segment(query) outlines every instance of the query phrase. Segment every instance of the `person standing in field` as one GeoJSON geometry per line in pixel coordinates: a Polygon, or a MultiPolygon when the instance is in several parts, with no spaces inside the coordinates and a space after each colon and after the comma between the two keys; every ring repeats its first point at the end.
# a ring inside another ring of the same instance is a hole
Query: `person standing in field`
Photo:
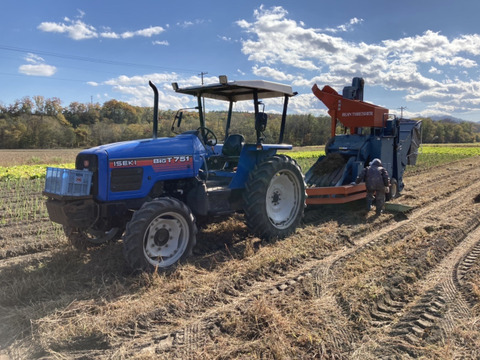
{"type": "Polygon", "coordinates": [[[361,173],[357,176],[356,181],[357,184],[364,181],[366,185],[367,193],[366,199],[367,203],[367,211],[370,211],[372,206],[374,197],[375,197],[376,213],[379,216],[383,211],[385,200],[385,195],[389,190],[389,176],[387,170],[383,167],[380,159],[376,158],[370,162],[370,165],[363,169],[361,173]]]}

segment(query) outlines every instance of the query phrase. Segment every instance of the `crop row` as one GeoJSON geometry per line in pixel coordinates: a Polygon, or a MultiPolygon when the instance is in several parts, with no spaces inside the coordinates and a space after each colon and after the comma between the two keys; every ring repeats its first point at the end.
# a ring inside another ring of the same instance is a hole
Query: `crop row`
{"type": "Polygon", "coordinates": [[[20,165],[5,167],[0,167],[0,181],[16,180],[21,179],[31,179],[29,180],[37,179],[41,179],[45,178],[46,172],[46,168],[50,166],[56,167],[67,168],[74,168],[74,163],[66,163],[68,164],[54,165],[45,164],[41,165],[20,165]]]}

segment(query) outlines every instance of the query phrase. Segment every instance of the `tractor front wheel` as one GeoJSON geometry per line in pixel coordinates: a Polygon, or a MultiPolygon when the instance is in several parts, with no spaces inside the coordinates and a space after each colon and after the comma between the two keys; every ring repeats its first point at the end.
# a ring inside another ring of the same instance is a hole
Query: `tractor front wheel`
{"type": "Polygon", "coordinates": [[[197,230],[194,218],[189,208],[182,202],[174,198],[167,197],[156,199],[143,205],[139,210],[135,212],[131,220],[127,225],[124,237],[124,256],[131,269],[151,272],[157,269],[164,270],[174,267],[177,263],[186,259],[191,253],[196,241],[196,234],[197,230]]]}
{"type": "Polygon", "coordinates": [[[244,190],[244,210],[246,218],[247,226],[251,232],[264,239],[283,238],[294,232],[299,224],[303,215],[306,197],[304,176],[298,164],[288,156],[282,155],[275,155],[258,164],[250,174],[244,190]]]}

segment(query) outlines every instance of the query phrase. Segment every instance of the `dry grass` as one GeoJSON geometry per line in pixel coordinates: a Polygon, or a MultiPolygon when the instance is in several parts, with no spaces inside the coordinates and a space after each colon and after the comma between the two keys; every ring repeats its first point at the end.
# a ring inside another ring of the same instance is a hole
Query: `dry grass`
{"type": "Polygon", "coordinates": [[[74,163],[76,156],[82,149],[10,149],[0,149],[0,166],[6,167],[10,166],[23,165],[46,164],[55,164],[74,163]]]}
{"type": "MultiPolygon", "coordinates": [[[[15,266],[2,271],[3,288],[7,290],[0,299],[0,304],[4,309],[16,307],[16,314],[1,312],[3,324],[9,333],[9,339],[28,339],[33,355],[45,352],[51,354],[69,348],[79,346],[80,339],[90,339],[91,345],[100,346],[105,343],[111,344],[112,339],[134,336],[140,327],[148,326],[152,322],[161,321],[166,327],[177,328],[182,325],[182,319],[202,314],[202,310],[223,299],[231,289],[248,288],[248,283],[262,280],[272,272],[285,271],[299,264],[302,258],[318,255],[343,244],[337,240],[328,225],[324,228],[306,228],[313,233],[306,242],[297,235],[282,242],[257,246],[253,255],[245,257],[245,248],[238,244],[228,249],[224,248],[208,255],[211,261],[207,269],[205,259],[201,256],[193,263],[180,266],[173,274],[143,274],[139,276],[118,276],[122,271],[121,244],[93,250],[83,255],[64,247],[51,256],[35,262],[23,269],[15,266]],[[210,270],[213,262],[215,271],[210,270]]],[[[260,302],[244,315],[247,322],[264,305],[260,302]]],[[[248,242],[259,244],[258,239],[248,238],[248,242]]],[[[206,233],[209,237],[215,231],[208,227],[206,233]]],[[[264,316],[274,316],[273,312],[264,316]]],[[[279,329],[285,330],[283,324],[279,329]]]]}

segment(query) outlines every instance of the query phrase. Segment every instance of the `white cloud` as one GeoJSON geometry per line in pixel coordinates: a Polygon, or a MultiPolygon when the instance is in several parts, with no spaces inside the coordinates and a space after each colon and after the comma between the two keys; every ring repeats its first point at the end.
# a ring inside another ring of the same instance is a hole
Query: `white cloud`
{"type": "Polygon", "coordinates": [[[209,21],[202,19],[196,19],[192,21],[186,21],[188,20],[181,22],[177,22],[177,24],[176,25],[181,27],[183,28],[187,28],[191,27],[195,25],[199,25],[209,21]]]}
{"type": "Polygon", "coordinates": [[[23,74],[33,76],[44,76],[48,77],[54,75],[58,69],[56,67],[51,65],[45,64],[45,60],[41,57],[37,55],[32,53],[28,53],[24,60],[28,62],[29,64],[20,65],[18,71],[23,74]]]}
{"type": "Polygon", "coordinates": [[[98,34],[95,27],[86,24],[80,20],[73,21],[68,19],[67,23],[42,22],[37,28],[42,31],[47,32],[62,33],[66,33],[68,37],[69,37],[75,40],[82,40],[86,39],[97,38],[98,34]]]}
{"type": "Polygon", "coordinates": [[[157,41],[159,40],[151,42],[155,45],[169,46],[169,42],[165,40],[163,41],[157,41]]]}
{"type": "Polygon", "coordinates": [[[57,23],[53,22],[42,22],[37,28],[42,31],[47,32],[67,34],[68,37],[75,40],[82,40],[102,37],[100,38],[117,39],[127,39],[138,36],[143,37],[151,37],[160,34],[166,30],[160,26],[150,26],[150,27],[133,31],[126,31],[122,33],[117,33],[106,27],[106,31],[98,32],[94,26],[87,24],[81,20],[85,15],[84,11],[79,10],[80,14],[79,19],[75,20],[72,20],[67,17],[64,18],[64,22],[57,23]]]}
{"type": "Polygon", "coordinates": [[[27,62],[35,64],[39,63],[43,63],[44,61],[44,59],[38,55],[32,53],[28,53],[25,59],[27,62]]]}
{"type": "Polygon", "coordinates": [[[150,37],[157,35],[165,31],[162,27],[158,26],[152,27],[151,25],[151,27],[135,31],[128,31],[121,34],[120,37],[124,39],[135,37],[135,36],[150,37]]]}
{"type": "Polygon", "coordinates": [[[295,78],[292,75],[286,74],[283,72],[273,68],[265,66],[263,67],[258,67],[256,64],[252,69],[253,74],[260,77],[267,78],[271,78],[278,81],[291,81],[295,78]]]}
{"type": "Polygon", "coordinates": [[[313,96],[309,93],[299,94],[292,98],[289,102],[289,113],[306,114],[306,113],[313,114],[317,116],[328,116],[327,109],[319,102],[317,98],[313,96]]]}
{"type": "Polygon", "coordinates": [[[150,26],[150,27],[140,30],[135,31],[134,34],[136,36],[150,37],[156,35],[157,35],[165,31],[162,26],[150,26]]]}
{"type": "Polygon", "coordinates": [[[223,41],[228,42],[232,42],[232,38],[230,37],[217,35],[219,36],[217,37],[223,41]]]}
{"type": "MultiPolygon", "coordinates": [[[[149,86],[126,86],[118,85],[113,87],[113,91],[129,96],[129,103],[136,106],[153,106],[153,99],[154,99],[152,91],[149,86]]],[[[178,109],[183,107],[191,100],[188,96],[178,97],[171,89],[171,85],[169,89],[167,89],[157,84],[159,92],[159,105],[161,109],[178,109]]]]}
{"type": "Polygon", "coordinates": [[[336,26],[338,27],[332,28],[327,28],[320,31],[322,31],[334,33],[340,32],[344,32],[353,31],[354,26],[362,23],[365,20],[354,17],[355,18],[350,19],[347,23],[336,26]]]}
{"type": "Polygon", "coordinates": [[[253,21],[241,19],[235,23],[246,33],[246,38],[242,40],[242,51],[253,64],[252,69],[253,73],[279,80],[291,81],[294,86],[310,86],[317,81],[321,84],[328,84],[334,87],[341,88],[349,83],[354,76],[361,76],[365,78],[369,86],[379,86],[389,91],[400,91],[407,101],[440,102],[448,106],[452,105],[459,109],[463,105],[477,101],[466,97],[476,88],[476,95],[480,89],[480,80],[476,72],[470,72],[478,69],[478,57],[480,53],[480,34],[462,35],[452,39],[437,32],[428,30],[419,35],[394,39],[387,39],[379,43],[354,42],[343,39],[339,34],[363,23],[363,19],[353,18],[347,22],[331,29],[321,29],[309,28],[302,21],[298,22],[288,17],[288,13],[284,8],[279,6],[268,8],[262,6],[253,12],[253,21]],[[456,79],[449,85],[448,73],[458,73],[467,72],[473,80],[465,81],[456,79]],[[295,73],[295,76],[276,70],[282,68],[295,73]]]}
{"type": "Polygon", "coordinates": [[[119,39],[120,37],[120,35],[112,31],[105,31],[107,32],[102,32],[100,33],[100,37],[105,38],[115,39],[119,39]]]}
{"type": "Polygon", "coordinates": [[[48,77],[54,75],[56,72],[56,67],[54,66],[49,65],[45,64],[28,64],[24,65],[19,66],[19,72],[26,75],[37,76],[46,76],[48,77]]]}
{"type": "Polygon", "coordinates": [[[141,86],[148,85],[148,82],[151,81],[155,83],[169,83],[174,82],[179,80],[178,74],[174,73],[154,73],[150,74],[140,75],[130,77],[125,75],[122,75],[116,78],[111,79],[104,82],[103,84],[113,86],[141,86]]]}

